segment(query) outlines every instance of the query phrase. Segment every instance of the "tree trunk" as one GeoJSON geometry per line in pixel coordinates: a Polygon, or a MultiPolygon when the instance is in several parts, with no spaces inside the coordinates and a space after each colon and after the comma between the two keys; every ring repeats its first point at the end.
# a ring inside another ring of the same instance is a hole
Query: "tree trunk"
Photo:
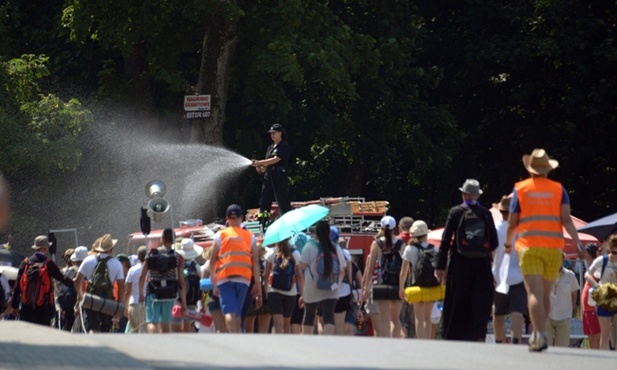
{"type": "MultiPolygon", "coordinates": [[[[207,144],[221,146],[223,142],[223,127],[226,117],[225,112],[229,82],[229,65],[237,44],[236,27],[236,18],[230,20],[217,11],[207,18],[202,50],[202,56],[199,79],[196,88],[198,94],[211,94],[211,106],[210,117],[204,119],[192,120],[190,142],[202,142],[207,144]]],[[[225,1],[230,5],[237,5],[237,0],[225,1]]]]}

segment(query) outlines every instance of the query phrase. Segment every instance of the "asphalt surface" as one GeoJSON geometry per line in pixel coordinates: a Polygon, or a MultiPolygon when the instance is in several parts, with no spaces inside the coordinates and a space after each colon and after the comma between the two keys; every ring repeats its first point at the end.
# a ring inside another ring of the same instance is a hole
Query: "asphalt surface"
{"type": "Polygon", "coordinates": [[[617,365],[617,354],[613,352],[571,348],[550,348],[544,353],[529,353],[526,346],[500,345],[461,342],[328,336],[273,335],[169,334],[165,335],[87,334],[72,334],[45,327],[14,321],[0,321],[0,369],[188,369],[271,369],[275,370],[296,369],[306,370],[319,369],[349,370],[354,369],[488,369],[493,370],[526,369],[558,370],[571,369],[615,369],[617,365]]]}

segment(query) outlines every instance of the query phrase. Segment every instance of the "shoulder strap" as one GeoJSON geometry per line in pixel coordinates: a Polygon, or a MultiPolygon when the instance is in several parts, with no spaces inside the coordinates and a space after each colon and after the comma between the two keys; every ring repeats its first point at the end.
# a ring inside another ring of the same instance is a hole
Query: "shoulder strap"
{"type": "Polygon", "coordinates": [[[384,244],[384,243],[380,236],[379,238],[375,238],[376,243],[377,243],[381,250],[382,249],[383,249],[385,245],[384,244]]]}
{"type": "Polygon", "coordinates": [[[601,280],[605,270],[608,263],[608,255],[604,255],[603,258],[602,268],[601,271],[600,280],[601,280]]]}

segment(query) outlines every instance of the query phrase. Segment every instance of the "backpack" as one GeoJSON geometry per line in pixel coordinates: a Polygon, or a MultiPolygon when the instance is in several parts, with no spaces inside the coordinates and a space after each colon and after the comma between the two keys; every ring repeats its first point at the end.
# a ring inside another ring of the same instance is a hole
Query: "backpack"
{"type": "Polygon", "coordinates": [[[485,258],[490,255],[489,236],[487,224],[482,210],[477,210],[478,214],[468,205],[464,203],[463,207],[463,213],[460,219],[456,233],[457,247],[459,253],[465,257],[470,258],[485,258]]]}
{"type": "MultiPolygon", "coordinates": [[[[60,284],[60,286],[58,290],[57,299],[58,304],[63,311],[72,310],[77,302],[77,294],[76,290],[74,286],[68,286],[64,284],[60,284]]],[[[66,268],[68,269],[64,272],[64,276],[73,279],[78,271],[72,268],[66,268]]]]}
{"type": "Polygon", "coordinates": [[[114,287],[112,282],[109,277],[108,262],[112,257],[108,256],[104,258],[97,256],[97,264],[94,269],[93,274],[88,283],[87,292],[93,295],[105,298],[113,298],[113,293],[114,287]]]}
{"type": "Polygon", "coordinates": [[[428,248],[425,249],[419,246],[414,245],[418,250],[418,261],[414,267],[414,279],[413,286],[426,287],[430,287],[439,286],[440,284],[436,277],[434,275],[434,267],[436,263],[437,255],[434,244],[429,244],[428,248]]]}
{"type": "Polygon", "coordinates": [[[53,304],[53,286],[49,275],[48,264],[50,260],[46,258],[44,262],[34,262],[27,259],[24,271],[20,279],[21,299],[23,305],[30,305],[33,309],[53,304]]]}
{"type": "Polygon", "coordinates": [[[316,260],[317,282],[317,289],[321,290],[334,291],[337,287],[339,277],[341,268],[339,259],[336,253],[332,253],[332,266],[331,273],[326,276],[325,272],[324,251],[318,246],[318,255],[316,260]]]}
{"type": "Polygon", "coordinates": [[[395,286],[399,286],[399,277],[403,262],[400,250],[404,243],[402,239],[398,239],[394,244],[390,250],[386,251],[384,250],[385,246],[385,241],[381,238],[375,239],[382,252],[380,263],[382,278],[381,284],[395,286]]]}
{"type": "Polygon", "coordinates": [[[295,284],[296,278],[295,266],[296,268],[295,260],[290,256],[288,260],[287,264],[285,268],[281,267],[284,261],[284,256],[276,255],[274,263],[269,279],[270,279],[270,286],[274,289],[285,291],[290,291],[295,284]]]}
{"type": "Polygon", "coordinates": [[[197,263],[194,260],[184,263],[184,271],[186,291],[186,305],[193,306],[197,304],[201,297],[200,277],[197,268],[197,263]]]}
{"type": "Polygon", "coordinates": [[[177,269],[178,265],[178,257],[173,249],[164,252],[157,249],[151,249],[149,254],[146,259],[149,272],[148,293],[153,294],[156,300],[176,300],[179,289],[177,269]]]}

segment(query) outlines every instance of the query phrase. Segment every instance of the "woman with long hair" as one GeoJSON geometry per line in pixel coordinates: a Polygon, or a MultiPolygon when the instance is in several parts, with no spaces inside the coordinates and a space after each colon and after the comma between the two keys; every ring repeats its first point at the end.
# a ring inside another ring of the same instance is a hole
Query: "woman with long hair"
{"type": "Polygon", "coordinates": [[[274,333],[279,334],[291,334],[291,319],[296,303],[296,297],[299,288],[302,295],[303,279],[299,264],[301,257],[300,253],[294,249],[292,250],[289,244],[289,238],[276,244],[272,252],[265,255],[265,262],[264,283],[267,294],[274,327],[274,333]],[[297,280],[299,284],[295,284],[297,280]]]}
{"type": "Polygon", "coordinates": [[[363,285],[363,301],[367,301],[370,297],[377,307],[379,313],[378,320],[372,323],[377,336],[384,337],[402,337],[400,314],[402,302],[399,298],[399,276],[403,264],[402,257],[402,250],[405,243],[399,237],[394,235],[396,227],[396,220],[391,216],[384,216],[380,222],[381,228],[371,246],[371,250],[367,260],[367,268],[379,261],[379,271],[377,284],[374,284],[371,274],[365,274],[363,285]]]}
{"type": "Polygon", "coordinates": [[[340,247],[332,242],[330,238],[330,227],[328,221],[319,221],[316,226],[317,240],[313,240],[305,245],[302,252],[302,261],[299,266],[303,271],[306,267],[304,286],[301,299],[305,308],[302,334],[313,334],[317,309],[320,308],[323,316],[323,333],[330,335],[334,334],[335,325],[334,312],[339,295],[339,291],[346,265],[344,256],[340,247]]]}
{"type": "MultiPolygon", "coordinates": [[[[589,348],[594,349],[600,349],[600,337],[601,329],[595,307],[589,304],[590,289],[591,285],[586,280],[582,292],[581,302],[582,312],[582,318],[583,332],[587,337],[589,344],[589,348]]],[[[585,246],[586,255],[585,256],[584,265],[589,266],[597,257],[599,247],[595,243],[591,243],[585,246]]],[[[583,266],[583,261],[579,264],[583,266]]]]}
{"type": "MultiPolygon", "coordinates": [[[[605,284],[617,284],[617,235],[611,235],[606,242],[610,254],[597,257],[592,263],[585,275],[585,279],[594,290],[605,284]]],[[[611,324],[611,320],[617,320],[617,310],[608,310],[596,305],[596,312],[600,326],[600,349],[608,350],[610,337],[611,324]]]]}

